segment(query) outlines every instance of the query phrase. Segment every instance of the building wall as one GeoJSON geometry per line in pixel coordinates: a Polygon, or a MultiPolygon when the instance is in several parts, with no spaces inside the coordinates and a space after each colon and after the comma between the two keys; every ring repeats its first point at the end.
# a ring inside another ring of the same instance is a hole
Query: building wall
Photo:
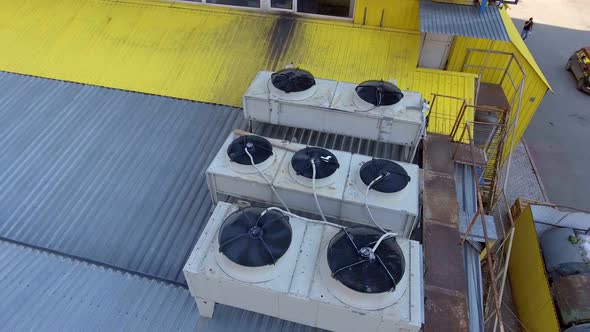
{"type": "Polygon", "coordinates": [[[363,18],[365,25],[398,29],[411,30],[419,30],[419,0],[399,0],[395,1],[389,0],[356,0],[354,19],[354,24],[363,24],[363,18]],[[381,26],[381,20],[383,16],[383,23],[381,26]]]}
{"type": "Polygon", "coordinates": [[[515,230],[508,272],[513,300],[516,307],[518,316],[528,331],[549,332],[559,331],[559,325],[551,297],[536,231],[534,226],[532,213],[529,205],[523,212],[519,214],[515,221],[515,230]]]}
{"type": "MultiPolygon", "coordinates": [[[[529,63],[512,42],[494,41],[483,39],[464,37],[456,37],[451,52],[446,70],[455,71],[464,71],[472,73],[481,74],[481,82],[500,84],[502,81],[502,87],[509,102],[512,100],[516,92],[513,88],[508,78],[503,78],[503,71],[487,69],[480,72],[480,68],[463,68],[469,48],[476,49],[489,50],[513,53],[516,57],[523,68],[526,76],[521,107],[516,132],[515,145],[524,133],[536,110],[547,91],[548,87],[543,79],[537,72],[533,66],[529,63]]],[[[509,56],[497,54],[490,54],[487,58],[483,53],[473,54],[469,59],[469,64],[477,64],[489,67],[504,68],[509,64],[509,56]]],[[[518,86],[521,76],[518,66],[512,61],[509,68],[510,75],[518,86]]],[[[511,114],[511,121],[516,115],[515,109],[511,114]]],[[[507,137],[511,141],[512,137],[507,137]]]]}

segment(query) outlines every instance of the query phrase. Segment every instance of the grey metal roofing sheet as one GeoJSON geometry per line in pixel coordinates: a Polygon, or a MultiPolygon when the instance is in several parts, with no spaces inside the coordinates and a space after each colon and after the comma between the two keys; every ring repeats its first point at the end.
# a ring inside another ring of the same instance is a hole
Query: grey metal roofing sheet
{"type": "Polygon", "coordinates": [[[214,317],[210,319],[200,319],[193,299],[186,288],[107,268],[21,245],[0,240],[0,314],[1,330],[10,331],[199,331],[207,332],[260,331],[276,332],[281,331],[317,331],[305,326],[227,306],[217,305],[214,317]]]}
{"type": "Polygon", "coordinates": [[[195,330],[199,319],[193,300],[188,291],[184,288],[100,267],[0,240],[0,322],[4,331],[71,331],[158,330],[162,331],[177,330],[195,330]]]}
{"type": "Polygon", "coordinates": [[[183,282],[182,268],[208,216],[211,205],[205,180],[204,171],[231,129],[241,124],[242,115],[238,109],[227,107],[0,72],[0,198],[0,236],[22,242],[113,265],[121,268],[183,282]]]}
{"type": "Polygon", "coordinates": [[[488,6],[482,14],[479,13],[479,7],[471,6],[432,2],[424,0],[420,2],[420,31],[422,32],[442,34],[498,40],[506,41],[510,40],[498,9],[496,6],[488,6]]]}

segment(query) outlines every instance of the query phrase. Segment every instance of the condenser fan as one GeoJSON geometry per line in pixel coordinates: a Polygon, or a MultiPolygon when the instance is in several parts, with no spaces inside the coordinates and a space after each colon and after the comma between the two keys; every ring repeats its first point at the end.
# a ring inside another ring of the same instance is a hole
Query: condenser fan
{"type": "Polygon", "coordinates": [[[276,72],[271,75],[271,82],[275,88],[287,93],[299,92],[307,90],[316,84],[315,80],[313,76],[310,72],[300,69],[291,68],[293,69],[284,69],[276,72]]]}
{"type": "Polygon", "coordinates": [[[332,277],[351,289],[363,293],[382,293],[395,290],[396,285],[400,282],[405,270],[405,262],[402,251],[394,237],[384,239],[373,254],[371,249],[383,234],[380,230],[367,226],[359,226],[357,227],[345,228],[335,235],[329,243],[327,251],[327,258],[332,277]]]}
{"type": "Polygon", "coordinates": [[[245,149],[251,154],[255,164],[259,164],[265,161],[273,154],[272,150],[272,146],[269,141],[262,137],[254,135],[246,135],[234,139],[227,148],[227,155],[231,161],[243,165],[252,165],[252,162],[245,149]]]}
{"type": "Polygon", "coordinates": [[[268,211],[263,215],[264,208],[249,207],[235,212],[227,217],[220,229],[218,238],[219,244],[219,251],[225,255],[231,261],[242,266],[251,267],[260,267],[276,263],[287,251],[291,243],[292,237],[292,230],[290,225],[288,216],[278,211],[268,211]]]}
{"type": "Polygon", "coordinates": [[[358,85],[355,89],[357,94],[362,100],[375,106],[383,106],[392,105],[398,103],[404,96],[401,90],[393,84],[389,82],[373,80],[366,81],[358,85]]]}
{"type": "Polygon", "coordinates": [[[315,179],[321,179],[326,178],[335,173],[340,166],[336,157],[333,153],[326,149],[315,147],[307,147],[296,152],[291,159],[291,165],[295,173],[311,180],[313,176],[312,160],[315,163],[316,173],[315,179]]]}
{"type": "Polygon", "coordinates": [[[373,159],[363,164],[360,170],[360,177],[364,184],[368,186],[376,179],[380,176],[383,176],[371,186],[371,189],[384,193],[394,193],[403,190],[407,185],[411,179],[411,178],[402,166],[390,160],[382,159],[373,159]]]}

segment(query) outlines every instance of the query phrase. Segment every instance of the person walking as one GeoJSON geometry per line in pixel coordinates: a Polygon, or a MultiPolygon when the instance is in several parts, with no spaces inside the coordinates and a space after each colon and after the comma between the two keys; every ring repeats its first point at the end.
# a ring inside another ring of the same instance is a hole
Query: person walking
{"type": "Polygon", "coordinates": [[[525,40],[532,32],[533,24],[533,19],[532,17],[527,21],[525,22],[521,35],[522,39],[525,40]]]}

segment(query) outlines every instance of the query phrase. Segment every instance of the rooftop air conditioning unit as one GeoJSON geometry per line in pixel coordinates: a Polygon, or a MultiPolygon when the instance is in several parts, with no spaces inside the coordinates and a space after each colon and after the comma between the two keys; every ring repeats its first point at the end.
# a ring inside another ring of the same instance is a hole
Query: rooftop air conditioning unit
{"type": "Polygon", "coordinates": [[[346,228],[337,225],[305,219],[276,209],[248,208],[240,210],[235,206],[219,202],[183,269],[191,294],[195,298],[200,316],[213,317],[216,302],[307,325],[335,331],[420,331],[424,316],[422,270],[422,249],[418,242],[392,237],[372,227],[360,226],[346,228]]]}
{"type": "Polygon", "coordinates": [[[314,197],[314,191],[317,196],[322,214],[337,218],[340,214],[341,206],[352,153],[309,146],[292,143],[288,146],[298,152],[287,152],[276,176],[273,183],[278,195],[273,202],[277,205],[281,203],[278,197],[282,199],[289,208],[316,213],[320,212],[314,197]]]}
{"type": "Polygon", "coordinates": [[[336,219],[358,224],[377,225],[405,237],[409,238],[416,224],[419,208],[419,168],[415,165],[361,155],[275,140],[253,135],[239,137],[232,133],[207,170],[207,177],[213,202],[217,204],[220,195],[261,202],[270,205],[285,205],[290,209],[319,214],[336,219]],[[259,162],[256,167],[250,165],[252,161],[246,153],[241,152],[249,145],[249,151],[255,162],[259,162]],[[264,172],[265,178],[260,175],[260,171],[264,172]]]}
{"type": "Polygon", "coordinates": [[[298,69],[286,69],[275,73],[264,71],[258,73],[243,97],[244,114],[247,120],[309,129],[399,145],[406,147],[403,160],[409,161],[413,159],[417,145],[425,130],[425,114],[427,106],[419,93],[406,91],[402,91],[390,82],[378,81],[367,81],[358,85],[350,83],[316,79],[308,72],[298,69]]]}
{"type": "Polygon", "coordinates": [[[263,137],[254,135],[239,136],[232,133],[226,140],[206,171],[207,181],[213,202],[217,203],[220,199],[220,195],[224,195],[251,199],[266,202],[272,202],[273,196],[270,184],[274,179],[279,169],[286,150],[273,147],[271,143],[263,137]],[[263,177],[260,172],[264,173],[263,177]]]}
{"type": "Polygon", "coordinates": [[[353,154],[343,198],[340,219],[353,222],[363,222],[369,224],[375,223],[386,229],[406,237],[410,236],[416,224],[419,212],[419,195],[420,191],[419,170],[417,165],[382,159],[377,159],[363,155],[353,154]]]}

